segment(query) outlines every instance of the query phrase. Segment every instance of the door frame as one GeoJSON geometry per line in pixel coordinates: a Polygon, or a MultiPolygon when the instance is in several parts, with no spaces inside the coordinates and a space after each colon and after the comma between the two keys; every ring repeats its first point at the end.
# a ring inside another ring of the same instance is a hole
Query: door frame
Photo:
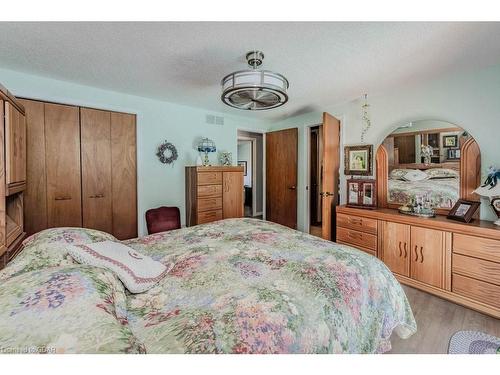
{"type": "MultiPolygon", "coordinates": [[[[243,131],[262,135],[262,212],[257,212],[256,205],[256,198],[257,190],[253,188],[256,184],[256,175],[254,172],[252,175],[252,215],[257,216],[262,215],[263,220],[266,220],[266,188],[265,190],[266,182],[266,131],[264,130],[248,128],[237,128],[237,140],[248,140],[252,141],[252,172],[254,171],[254,167],[256,164],[256,153],[257,145],[256,138],[243,136],[238,136],[238,131],[243,131]]],[[[238,155],[236,151],[236,160],[238,155]]]]}
{"type": "MultiPolygon", "coordinates": [[[[305,174],[305,184],[304,197],[305,201],[304,212],[304,224],[306,233],[310,233],[310,185],[309,187],[310,179],[310,151],[311,153],[310,144],[310,128],[323,125],[322,121],[321,123],[312,124],[304,126],[303,135],[305,140],[304,149],[306,157],[305,174]]],[[[343,151],[344,143],[344,135],[343,126],[345,123],[345,115],[338,116],[334,115],[340,122],[340,154],[339,189],[339,201],[342,202],[342,184],[344,180],[342,177],[343,175],[344,155],[343,151]]]]}

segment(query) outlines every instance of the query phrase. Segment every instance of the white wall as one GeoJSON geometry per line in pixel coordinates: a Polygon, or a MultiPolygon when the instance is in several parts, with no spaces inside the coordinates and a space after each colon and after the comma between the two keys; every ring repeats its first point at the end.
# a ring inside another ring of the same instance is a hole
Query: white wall
{"type": "MultiPolygon", "coordinates": [[[[418,85],[385,93],[368,96],[372,125],[365,137],[366,144],[374,144],[374,151],[387,135],[399,126],[412,121],[428,119],[446,121],[456,124],[469,132],[477,141],[481,150],[483,177],[489,165],[500,166],[500,65],[483,70],[444,76],[418,85]]],[[[288,119],[271,125],[273,130],[299,126],[299,176],[298,228],[305,231],[305,187],[307,183],[305,174],[307,161],[304,126],[321,123],[321,113],[317,112],[288,119]]],[[[338,106],[333,106],[323,109],[342,120],[343,144],[359,144],[362,126],[361,119],[361,99],[338,106]]],[[[481,219],[494,220],[496,216],[484,200],[481,209],[481,219]]],[[[345,177],[341,170],[341,200],[345,203],[345,177]]]]}
{"type": "MultiPolygon", "coordinates": [[[[177,206],[181,209],[182,223],[185,224],[184,169],[185,165],[194,165],[197,154],[195,147],[196,139],[203,136],[211,138],[216,144],[218,151],[230,151],[235,156],[237,152],[237,128],[266,130],[270,124],[264,121],[258,121],[251,118],[231,116],[207,110],[174,104],[150,99],[32,75],[0,68],[0,82],[16,96],[125,112],[137,114],[138,215],[139,235],[146,234],[144,214],[147,209],[163,205],[177,206]],[[165,165],[159,162],[155,155],[157,146],[166,139],[176,146],[179,156],[177,161],[172,165],[165,165]],[[213,114],[224,117],[225,122],[224,126],[205,124],[205,114],[213,114]]],[[[213,154],[210,159],[217,165],[217,155],[213,154]]],[[[232,163],[236,165],[236,159],[232,163]]]]}

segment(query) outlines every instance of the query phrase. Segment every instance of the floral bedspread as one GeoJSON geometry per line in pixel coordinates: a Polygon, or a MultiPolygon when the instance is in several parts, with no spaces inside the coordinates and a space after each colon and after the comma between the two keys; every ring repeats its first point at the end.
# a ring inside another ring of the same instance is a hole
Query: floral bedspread
{"type": "Polygon", "coordinates": [[[29,241],[19,256],[0,273],[0,352],[40,351],[44,352],[169,353],[375,353],[390,350],[390,337],[393,331],[405,338],[416,332],[416,323],[402,288],[382,262],[370,255],[350,247],[329,242],[265,221],[250,219],[231,219],[125,241],[127,245],[160,261],[175,264],[168,275],[149,291],[139,294],[130,294],[112,272],[102,269],[76,264],[64,249],[67,243],[93,242],[108,239],[110,235],[85,229],[65,228],[44,231],[29,241]]]}
{"type": "Polygon", "coordinates": [[[388,179],[388,197],[390,202],[404,204],[408,203],[413,199],[418,196],[422,197],[427,196],[431,201],[435,203],[437,208],[451,208],[455,204],[459,197],[459,179],[455,178],[444,178],[440,179],[431,179],[413,182],[394,179],[388,179]]]}

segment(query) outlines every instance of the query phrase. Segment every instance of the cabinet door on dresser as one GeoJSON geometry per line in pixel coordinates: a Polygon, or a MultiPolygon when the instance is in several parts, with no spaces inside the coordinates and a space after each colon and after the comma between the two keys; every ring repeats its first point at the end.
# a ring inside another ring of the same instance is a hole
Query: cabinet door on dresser
{"type": "Polygon", "coordinates": [[[113,112],[111,115],[111,150],[112,172],[112,205],[113,227],[112,234],[117,238],[121,240],[137,237],[137,183],[136,160],[136,116],[132,114],[118,113],[113,112]]]}
{"type": "Polygon", "coordinates": [[[244,194],[243,185],[243,172],[229,172],[223,171],[223,218],[236,218],[243,217],[244,194]]]}
{"type": "Polygon", "coordinates": [[[47,194],[47,227],[72,226],[82,226],[81,203],[80,131],[79,111],[77,107],[45,103],[45,135],[47,194]]]}
{"type": "Polygon", "coordinates": [[[111,185],[111,119],[110,112],[84,108],[80,108],[81,131],[82,195],[82,217],[83,227],[95,229],[111,233],[112,229],[112,208],[111,185]]]}
{"type": "Polygon", "coordinates": [[[26,181],[26,125],[25,116],[20,112],[11,104],[9,102],[5,102],[5,155],[6,177],[6,185],[9,185],[26,181]]]}
{"type": "Polygon", "coordinates": [[[405,276],[410,276],[410,247],[410,225],[384,221],[379,222],[381,230],[381,244],[382,242],[381,256],[384,263],[395,273],[405,276]]]}
{"type": "Polygon", "coordinates": [[[436,287],[451,290],[451,233],[443,231],[411,226],[411,262],[410,266],[411,272],[411,278],[436,287]]]}
{"type": "Polygon", "coordinates": [[[44,103],[38,101],[28,100],[20,100],[26,109],[27,163],[27,185],[24,194],[25,230],[28,236],[47,228],[47,208],[46,193],[47,189],[46,178],[45,139],[44,110],[44,103]]]}

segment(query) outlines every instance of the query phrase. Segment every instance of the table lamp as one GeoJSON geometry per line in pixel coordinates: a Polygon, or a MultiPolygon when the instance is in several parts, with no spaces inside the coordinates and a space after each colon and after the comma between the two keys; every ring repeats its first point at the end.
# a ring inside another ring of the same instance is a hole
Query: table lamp
{"type": "Polygon", "coordinates": [[[207,138],[202,138],[198,145],[198,152],[202,152],[206,155],[204,155],[203,166],[210,166],[209,158],[208,157],[208,153],[212,152],[216,152],[216,148],[215,143],[211,140],[207,138]]]}

